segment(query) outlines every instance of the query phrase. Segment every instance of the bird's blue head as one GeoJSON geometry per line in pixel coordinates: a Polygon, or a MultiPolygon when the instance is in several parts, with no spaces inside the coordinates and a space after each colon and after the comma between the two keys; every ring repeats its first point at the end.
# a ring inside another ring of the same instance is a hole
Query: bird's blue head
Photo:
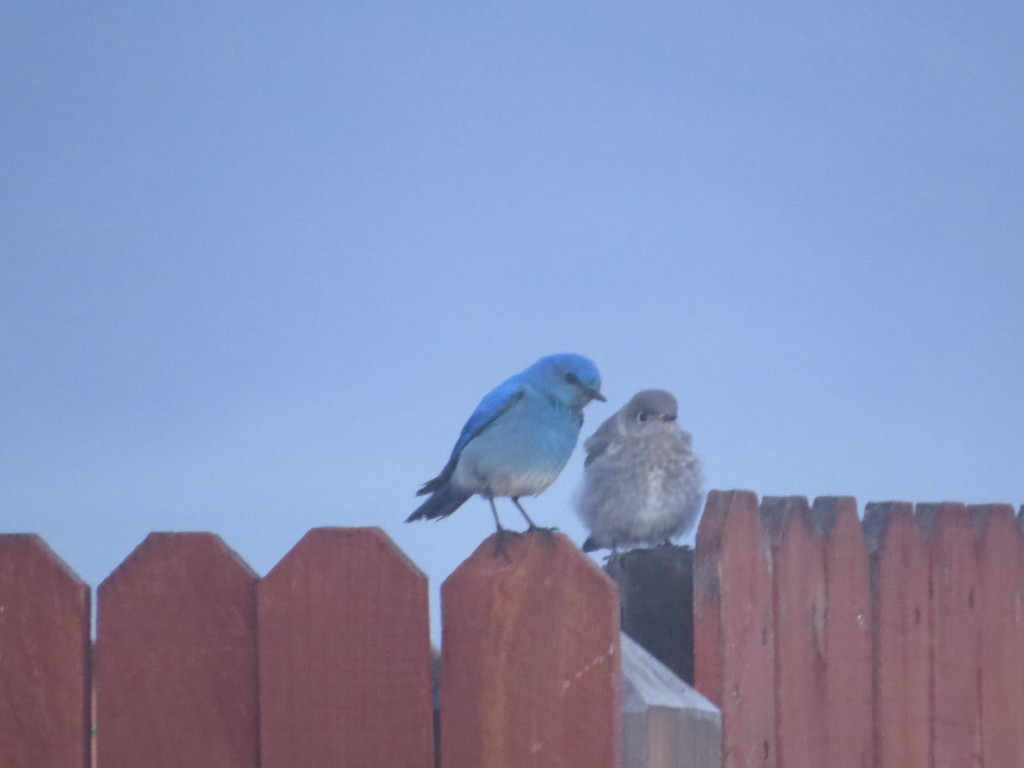
{"type": "Polygon", "coordinates": [[[591,360],[578,354],[566,353],[543,357],[524,372],[524,376],[532,383],[554,399],[571,407],[580,409],[592,400],[607,401],[600,391],[601,379],[597,368],[591,360]]]}

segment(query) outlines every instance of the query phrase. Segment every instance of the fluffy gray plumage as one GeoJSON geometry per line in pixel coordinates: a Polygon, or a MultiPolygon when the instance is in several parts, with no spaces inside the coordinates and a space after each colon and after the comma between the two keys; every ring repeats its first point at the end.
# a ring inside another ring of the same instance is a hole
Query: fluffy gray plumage
{"type": "Polygon", "coordinates": [[[700,461],[692,452],[690,435],[677,426],[677,399],[665,390],[645,390],[638,393],[620,410],[604,422],[584,444],[586,453],[583,484],[576,498],[576,511],[591,533],[582,548],[586,551],[666,542],[688,530],[699,516],[703,481],[700,461]]]}

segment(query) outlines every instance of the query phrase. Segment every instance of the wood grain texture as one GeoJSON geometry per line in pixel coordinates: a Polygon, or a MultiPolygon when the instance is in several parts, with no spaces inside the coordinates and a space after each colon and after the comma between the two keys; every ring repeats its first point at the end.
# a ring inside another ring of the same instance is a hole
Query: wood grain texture
{"type": "Polygon", "coordinates": [[[961,503],[918,504],[916,510],[927,530],[930,559],[932,606],[932,749],[934,768],[968,768],[979,765],[981,740],[979,626],[976,595],[978,590],[975,539],[971,516],[961,503]]]}
{"type": "Polygon", "coordinates": [[[727,768],[758,766],[772,768],[777,765],[775,695],[775,646],[772,597],[771,553],[755,494],[745,491],[711,492],[698,530],[694,577],[696,688],[722,709],[723,765],[727,768]]]}
{"type": "Polygon", "coordinates": [[[424,768],[433,764],[433,714],[431,700],[431,661],[426,577],[379,528],[321,528],[310,530],[258,585],[262,768],[424,768]]]}
{"type": "Polygon", "coordinates": [[[928,550],[910,504],[902,502],[887,502],[866,505],[865,529],[871,553],[872,619],[874,666],[873,693],[875,717],[875,763],[878,768],[907,768],[911,766],[931,767],[931,606],[928,550]]]}
{"type": "Polygon", "coordinates": [[[5,768],[84,768],[89,762],[89,674],[90,590],[36,535],[26,534],[0,534],[0,764],[5,768]]]}
{"type": "Polygon", "coordinates": [[[824,619],[826,704],[823,716],[826,720],[826,752],[824,765],[834,768],[870,768],[874,765],[873,729],[870,567],[867,547],[858,515],[856,501],[851,497],[820,497],[815,500],[812,512],[812,526],[825,540],[826,609],[824,619]]]}
{"type": "Polygon", "coordinates": [[[621,687],[618,590],[613,582],[562,534],[535,533],[505,537],[505,556],[496,553],[494,537],[485,541],[444,583],[442,590],[443,633],[442,650],[442,766],[451,768],[617,768],[621,763],[621,687]]]}
{"type": "Polygon", "coordinates": [[[812,531],[809,505],[804,497],[767,497],[762,500],[762,513],[772,544],[772,564],[776,665],[777,764],[781,768],[796,768],[826,765],[827,741],[827,691],[825,629],[826,597],[824,541],[812,531]]]}
{"type": "Polygon", "coordinates": [[[95,679],[98,764],[104,768],[181,768],[256,768],[258,760],[255,575],[217,536],[209,533],[151,533],[99,587],[95,679]]]}
{"type": "Polygon", "coordinates": [[[622,634],[623,703],[623,768],[718,768],[721,764],[721,715],[717,708],[627,635],[622,634]]]}
{"type": "Polygon", "coordinates": [[[1024,616],[1022,612],[1022,594],[1024,590],[1024,547],[1013,508],[1008,505],[993,504],[969,507],[979,537],[977,610],[980,639],[980,691],[982,764],[990,768],[1005,766],[1024,766],[1024,636],[1024,616]]]}

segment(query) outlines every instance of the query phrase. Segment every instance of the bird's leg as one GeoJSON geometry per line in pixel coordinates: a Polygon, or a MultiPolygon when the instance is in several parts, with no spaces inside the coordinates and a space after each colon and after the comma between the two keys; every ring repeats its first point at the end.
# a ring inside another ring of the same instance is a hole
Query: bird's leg
{"type": "Polygon", "coordinates": [[[617,549],[614,545],[606,560],[605,568],[608,575],[617,581],[622,576],[623,564],[617,549]]]}
{"type": "Polygon", "coordinates": [[[493,496],[487,496],[496,525],[495,554],[501,554],[507,560],[510,560],[505,550],[505,537],[516,532],[507,530],[501,525],[496,508],[493,496]]]}
{"type": "Polygon", "coordinates": [[[506,532],[506,530],[502,525],[499,518],[493,496],[487,496],[496,526],[497,533],[500,535],[506,532]]]}
{"type": "Polygon", "coordinates": [[[518,497],[514,496],[510,498],[528,523],[528,531],[531,532],[538,531],[544,533],[550,534],[555,532],[558,529],[554,527],[543,527],[537,526],[527,513],[519,501],[518,497]]]}
{"type": "Polygon", "coordinates": [[[610,553],[608,557],[607,563],[609,568],[618,563],[619,557],[619,552],[618,548],[617,541],[613,540],[610,549],[610,553]]]}

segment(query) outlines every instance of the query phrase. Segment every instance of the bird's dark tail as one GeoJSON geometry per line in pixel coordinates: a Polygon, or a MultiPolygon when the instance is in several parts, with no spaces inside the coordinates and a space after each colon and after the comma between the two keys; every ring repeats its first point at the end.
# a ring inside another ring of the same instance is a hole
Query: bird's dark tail
{"type": "Polygon", "coordinates": [[[407,518],[405,522],[410,522],[421,519],[438,519],[448,516],[473,495],[453,488],[451,484],[444,484],[436,489],[425,502],[421,505],[407,518]]]}

